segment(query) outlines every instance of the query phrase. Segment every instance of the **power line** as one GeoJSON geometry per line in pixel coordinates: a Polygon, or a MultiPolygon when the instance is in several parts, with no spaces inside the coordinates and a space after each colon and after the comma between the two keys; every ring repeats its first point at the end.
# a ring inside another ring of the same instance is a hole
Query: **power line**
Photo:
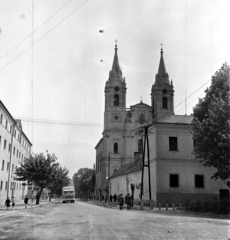
{"type": "Polygon", "coordinates": [[[31,45],[23,51],[4,66],[1,69],[0,67],[0,71],[2,70],[10,64],[19,57],[23,54],[34,45],[42,39],[52,31],[63,22],[68,18],[74,13],[78,10],[90,0],[86,0],[85,2],[78,7],[63,19],[57,24],[41,37],[31,45]]]}
{"type": "Polygon", "coordinates": [[[190,95],[177,105],[174,107],[174,109],[184,102],[185,101],[190,97],[193,95],[204,86],[211,81],[211,79],[206,82],[200,87],[190,95]]]}
{"type": "MultiPolygon", "coordinates": [[[[187,106],[191,104],[191,103],[195,101],[200,97],[206,93],[203,92],[202,94],[198,96],[199,97],[195,99],[187,104],[187,106]]],[[[175,112],[177,113],[184,109],[186,107],[181,108],[179,111],[175,112]]]]}
{"type": "Polygon", "coordinates": [[[9,51],[0,59],[2,59],[8,55],[10,53],[16,48],[19,46],[27,39],[32,35],[43,26],[50,20],[58,13],[69,4],[72,0],[70,0],[57,11],[52,15],[44,22],[34,30],[27,36],[23,39],[17,44],[9,51]]]}
{"type": "Polygon", "coordinates": [[[92,123],[80,122],[76,122],[60,121],[53,120],[41,119],[36,119],[26,118],[16,117],[16,119],[20,119],[21,121],[34,123],[43,124],[59,125],[63,125],[78,126],[101,126],[104,124],[98,123],[92,123]]]}

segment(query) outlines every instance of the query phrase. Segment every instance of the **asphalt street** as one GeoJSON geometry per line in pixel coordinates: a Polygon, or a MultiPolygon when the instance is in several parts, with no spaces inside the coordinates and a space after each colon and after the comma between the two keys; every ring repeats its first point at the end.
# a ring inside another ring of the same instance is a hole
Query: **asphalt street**
{"type": "Polygon", "coordinates": [[[85,240],[89,239],[102,240],[130,239],[131,240],[168,239],[173,240],[188,239],[226,240],[230,239],[230,221],[226,219],[218,219],[177,215],[167,214],[163,214],[152,211],[128,210],[119,210],[118,207],[110,208],[99,206],[85,202],[76,201],[75,203],[50,203],[35,209],[25,209],[16,211],[0,217],[0,239],[17,240],[25,239],[30,240],[42,240],[51,239],[70,240],[74,239],[79,240],[85,240]]]}

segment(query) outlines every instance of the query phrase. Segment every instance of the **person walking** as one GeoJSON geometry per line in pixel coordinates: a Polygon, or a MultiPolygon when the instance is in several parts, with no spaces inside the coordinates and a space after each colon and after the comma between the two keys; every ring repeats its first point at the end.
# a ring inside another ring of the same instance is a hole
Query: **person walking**
{"type": "Polygon", "coordinates": [[[26,194],[24,201],[25,205],[25,209],[26,207],[27,209],[28,201],[29,200],[26,194]]]}
{"type": "Polygon", "coordinates": [[[117,199],[117,195],[115,193],[113,196],[114,201],[115,203],[117,199]]]}
{"type": "Polygon", "coordinates": [[[8,212],[10,205],[11,200],[10,202],[10,200],[8,196],[5,202],[5,205],[7,209],[8,212]]]}
{"type": "Polygon", "coordinates": [[[123,209],[124,199],[121,193],[118,197],[118,201],[120,208],[121,211],[123,209]]]}
{"type": "Polygon", "coordinates": [[[15,199],[16,198],[12,197],[12,209],[14,209],[15,205],[15,199]]]}
{"type": "Polygon", "coordinates": [[[127,210],[130,210],[131,206],[131,199],[132,201],[130,194],[128,193],[125,197],[125,202],[127,205],[127,210]]]}

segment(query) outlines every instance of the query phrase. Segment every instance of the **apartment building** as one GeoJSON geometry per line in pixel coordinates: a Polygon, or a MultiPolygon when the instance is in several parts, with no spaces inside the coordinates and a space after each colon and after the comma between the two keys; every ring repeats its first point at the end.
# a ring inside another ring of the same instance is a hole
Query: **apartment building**
{"type": "Polygon", "coordinates": [[[5,106],[1,100],[0,102],[0,205],[4,204],[7,197],[9,197],[11,200],[13,196],[17,201],[21,199],[23,200],[28,191],[28,187],[26,184],[26,182],[16,181],[14,172],[29,156],[31,152],[32,144],[23,131],[21,121],[13,118],[11,114],[5,106]]]}

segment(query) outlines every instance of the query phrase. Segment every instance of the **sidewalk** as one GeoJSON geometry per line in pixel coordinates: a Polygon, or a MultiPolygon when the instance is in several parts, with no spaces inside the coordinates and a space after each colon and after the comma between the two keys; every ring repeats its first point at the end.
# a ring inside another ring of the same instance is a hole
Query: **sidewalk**
{"type": "MultiPolygon", "coordinates": [[[[176,215],[194,217],[210,218],[221,219],[230,219],[230,215],[220,215],[212,213],[199,213],[187,211],[183,208],[182,209],[178,208],[174,208],[174,211],[172,208],[168,208],[168,211],[165,207],[164,209],[162,206],[160,211],[158,207],[154,207],[151,211],[149,207],[145,206],[144,205],[143,210],[140,210],[140,206],[138,205],[133,205],[135,206],[131,207],[131,210],[139,211],[143,211],[153,213],[171,215],[176,215]]],[[[88,201],[88,203],[96,205],[101,206],[108,208],[115,208],[119,209],[118,203],[112,202],[101,202],[97,200],[90,200],[92,201],[88,201]]],[[[122,209],[126,209],[126,204],[124,204],[124,208],[122,209]]]]}
{"type": "MultiPolygon", "coordinates": [[[[7,213],[9,213],[14,212],[18,210],[25,209],[25,207],[24,200],[19,199],[21,200],[17,201],[15,201],[15,206],[13,209],[11,204],[11,207],[10,205],[8,212],[5,205],[0,205],[0,216],[5,215],[7,213]]],[[[33,203],[29,198],[29,201],[27,207],[28,209],[33,208],[39,207],[41,206],[49,203],[49,201],[44,200],[40,200],[39,205],[36,205],[36,201],[34,198],[33,203]]]]}

